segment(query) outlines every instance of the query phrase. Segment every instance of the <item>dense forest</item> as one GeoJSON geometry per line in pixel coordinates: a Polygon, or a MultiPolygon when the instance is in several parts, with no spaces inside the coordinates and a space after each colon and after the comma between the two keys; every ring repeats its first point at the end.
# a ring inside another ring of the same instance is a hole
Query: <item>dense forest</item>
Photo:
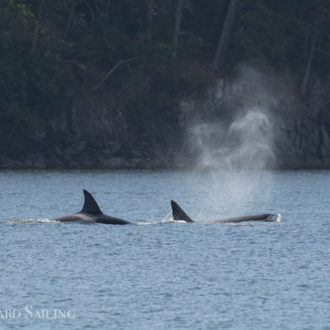
{"type": "MultiPolygon", "coordinates": [[[[184,138],[180,123],[180,100],[191,96],[203,98],[218,81],[231,76],[237,64],[244,62],[267,70],[286,74],[299,102],[306,105],[307,112],[312,98],[310,92],[316,81],[326,85],[330,78],[330,0],[320,0],[193,0],[0,0],[0,167],[124,167],[120,159],[158,159],[158,166],[171,163],[168,159],[184,138]]],[[[149,167],[137,161],[136,166],[149,167]]],[[[323,103],[329,107],[329,99],[323,103]]]]}

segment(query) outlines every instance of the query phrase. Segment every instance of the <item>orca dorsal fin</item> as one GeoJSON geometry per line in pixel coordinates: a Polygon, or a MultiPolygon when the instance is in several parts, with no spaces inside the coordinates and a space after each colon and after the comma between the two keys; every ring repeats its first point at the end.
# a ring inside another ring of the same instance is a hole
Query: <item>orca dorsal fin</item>
{"type": "Polygon", "coordinates": [[[93,197],[88,191],[84,189],[83,191],[84,193],[84,203],[81,213],[88,213],[93,215],[97,215],[102,214],[102,212],[99,207],[97,203],[93,197]]]}
{"type": "Polygon", "coordinates": [[[171,200],[171,204],[173,217],[173,220],[183,220],[187,222],[194,222],[182,209],[175,201],[171,200]]]}

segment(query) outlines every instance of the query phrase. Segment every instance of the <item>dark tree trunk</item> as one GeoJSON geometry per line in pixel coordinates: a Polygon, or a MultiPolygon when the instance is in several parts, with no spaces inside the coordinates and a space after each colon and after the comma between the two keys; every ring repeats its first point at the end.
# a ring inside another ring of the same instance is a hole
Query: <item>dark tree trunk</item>
{"type": "Polygon", "coordinates": [[[85,3],[90,12],[91,18],[91,24],[90,22],[91,27],[93,27],[95,22],[95,14],[93,8],[92,8],[87,0],[85,0],[85,3]]]}
{"type": "Polygon", "coordinates": [[[207,40],[210,42],[212,42],[215,37],[217,31],[219,27],[220,23],[221,20],[224,15],[225,7],[225,2],[224,0],[220,0],[217,9],[216,14],[215,16],[209,32],[208,35],[207,40]]]}
{"type": "Polygon", "coordinates": [[[306,93],[311,71],[312,63],[316,47],[316,43],[317,35],[316,29],[315,28],[313,35],[313,37],[310,50],[309,53],[308,60],[306,66],[304,75],[301,87],[301,96],[304,97],[306,93]]]}
{"type": "Polygon", "coordinates": [[[72,0],[72,6],[71,4],[70,14],[68,20],[66,24],[65,30],[63,35],[63,39],[66,39],[69,32],[71,28],[72,22],[75,12],[76,0],[72,0]]]}
{"type": "Polygon", "coordinates": [[[229,0],[228,8],[221,33],[216,51],[214,58],[213,65],[213,71],[217,71],[224,63],[225,56],[232,31],[239,0],[229,0]]]}
{"type": "Polygon", "coordinates": [[[45,0],[41,0],[38,11],[38,15],[36,25],[34,30],[34,34],[31,46],[30,55],[32,56],[36,48],[37,43],[39,38],[40,33],[40,29],[41,19],[43,15],[45,3],[45,0]]]}
{"type": "Polygon", "coordinates": [[[174,49],[172,54],[172,58],[174,62],[175,62],[177,51],[176,53],[176,48],[179,42],[179,37],[181,25],[183,9],[184,1],[186,0],[177,0],[177,4],[175,12],[175,22],[173,38],[173,43],[174,49]]]}
{"type": "Polygon", "coordinates": [[[152,36],[153,18],[153,0],[148,0],[147,3],[147,30],[146,35],[148,40],[152,40],[152,36]]]}

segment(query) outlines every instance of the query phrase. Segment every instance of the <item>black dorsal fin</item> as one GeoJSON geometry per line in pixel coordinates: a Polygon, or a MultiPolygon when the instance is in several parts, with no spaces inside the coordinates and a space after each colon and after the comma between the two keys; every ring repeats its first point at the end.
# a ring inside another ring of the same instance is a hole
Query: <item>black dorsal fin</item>
{"type": "Polygon", "coordinates": [[[187,222],[194,222],[182,209],[176,202],[172,200],[171,203],[173,218],[173,220],[183,220],[187,222]]]}
{"type": "Polygon", "coordinates": [[[88,213],[93,215],[97,215],[102,214],[102,212],[99,207],[97,203],[93,197],[88,191],[84,189],[83,191],[84,193],[84,203],[83,207],[81,211],[83,213],[88,213]]]}

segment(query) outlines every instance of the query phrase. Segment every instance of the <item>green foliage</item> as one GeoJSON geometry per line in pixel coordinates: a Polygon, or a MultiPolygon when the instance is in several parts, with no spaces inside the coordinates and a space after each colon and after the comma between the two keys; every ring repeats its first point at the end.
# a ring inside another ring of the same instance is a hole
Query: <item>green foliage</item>
{"type": "MultiPolygon", "coordinates": [[[[98,0],[67,0],[45,1],[41,8],[42,0],[2,0],[0,6],[0,121],[14,123],[23,122],[32,129],[46,124],[51,112],[63,106],[59,103],[61,90],[74,89],[82,94],[100,82],[118,62],[131,58],[135,60],[119,66],[99,87],[99,91],[105,93],[111,92],[128,93],[129,99],[126,111],[139,113],[140,117],[156,116],[157,111],[163,113],[175,109],[175,100],[190,93],[201,94],[214,82],[214,76],[209,68],[216,49],[226,12],[228,1],[211,0],[206,2],[202,0],[186,1],[183,10],[178,44],[174,50],[173,41],[176,1],[152,0],[152,26],[148,25],[148,0],[124,0],[120,1],[98,0]],[[40,27],[35,51],[30,52],[38,23],[40,27]],[[71,65],[70,79],[66,79],[66,65],[71,65]]],[[[313,64],[314,73],[320,76],[327,74],[330,64],[329,20],[330,16],[329,1],[323,0],[290,1],[278,0],[243,0],[240,4],[226,58],[224,70],[231,68],[241,61],[252,60],[275,68],[291,71],[299,80],[304,71],[309,53],[313,33],[317,34],[317,50],[313,64]]]]}
{"type": "MultiPolygon", "coordinates": [[[[228,65],[234,65],[238,62],[244,60],[251,60],[268,65],[276,69],[289,69],[299,80],[305,68],[309,54],[313,36],[316,32],[317,46],[323,49],[329,49],[330,43],[328,36],[330,12],[330,5],[329,1],[323,0],[312,0],[300,1],[296,0],[288,1],[256,0],[247,0],[243,2],[238,23],[232,38],[230,52],[228,58],[228,65]]],[[[321,71],[324,73],[324,66],[330,69],[330,60],[317,54],[314,60],[314,68],[322,67],[321,71]]]]}
{"type": "Polygon", "coordinates": [[[214,85],[216,80],[214,76],[210,75],[210,71],[208,66],[202,65],[195,61],[187,62],[183,64],[179,73],[178,74],[178,81],[177,85],[181,87],[181,89],[184,93],[188,95],[193,94],[200,96],[205,95],[205,93],[210,86],[214,85]]]}
{"type": "Polygon", "coordinates": [[[38,51],[32,58],[29,53],[35,21],[35,17],[25,4],[17,1],[10,0],[6,2],[0,13],[1,28],[0,31],[0,88],[1,92],[0,97],[0,116],[2,124],[6,126],[6,121],[16,124],[20,123],[24,126],[36,127],[40,127],[46,119],[49,110],[57,103],[56,99],[58,87],[56,78],[57,74],[55,59],[50,53],[38,51]]]}
{"type": "Polygon", "coordinates": [[[281,67],[286,63],[288,54],[287,53],[289,38],[286,32],[286,17],[272,10],[264,0],[247,0],[244,4],[244,10],[241,16],[241,28],[235,32],[233,39],[232,56],[232,60],[234,63],[240,60],[249,60],[253,59],[265,64],[269,64],[275,67],[281,67]]]}

